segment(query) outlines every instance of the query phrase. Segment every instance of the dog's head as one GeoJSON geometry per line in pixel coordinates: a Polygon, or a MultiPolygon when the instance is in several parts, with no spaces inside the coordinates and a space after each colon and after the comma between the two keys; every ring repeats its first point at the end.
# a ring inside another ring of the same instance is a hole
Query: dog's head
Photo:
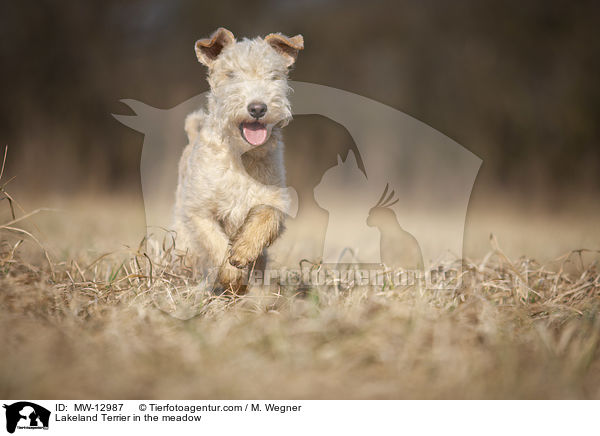
{"type": "Polygon", "coordinates": [[[288,96],[290,88],[287,83],[288,70],[295,62],[299,51],[303,49],[303,38],[300,34],[290,38],[280,34],[270,34],[264,38],[248,39],[237,41],[232,33],[226,29],[220,27],[210,38],[198,40],[195,45],[196,53],[199,61],[208,67],[208,79],[211,89],[209,100],[209,110],[214,122],[219,123],[218,129],[225,136],[224,141],[238,145],[243,152],[262,145],[267,142],[273,131],[286,125],[291,120],[291,111],[288,96]]]}

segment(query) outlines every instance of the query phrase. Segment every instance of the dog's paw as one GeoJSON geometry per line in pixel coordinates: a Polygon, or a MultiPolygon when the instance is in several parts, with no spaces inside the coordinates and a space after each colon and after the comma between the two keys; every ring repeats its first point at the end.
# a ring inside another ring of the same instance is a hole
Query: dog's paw
{"type": "Polygon", "coordinates": [[[239,253],[232,253],[229,258],[229,263],[233,266],[237,268],[242,269],[246,267],[253,259],[252,259],[247,256],[240,255],[239,253]]]}
{"type": "Polygon", "coordinates": [[[244,293],[245,287],[243,277],[244,275],[242,270],[238,269],[227,263],[224,263],[220,269],[218,274],[218,278],[215,284],[213,291],[215,293],[219,291],[222,293],[227,292],[231,292],[235,294],[240,293],[244,293]]]}
{"type": "Polygon", "coordinates": [[[229,258],[229,263],[233,266],[237,268],[242,269],[248,264],[246,263],[241,263],[244,262],[240,260],[232,256],[232,257],[229,258]]]}
{"type": "Polygon", "coordinates": [[[243,243],[234,243],[230,250],[229,263],[233,266],[241,269],[246,267],[256,259],[260,253],[258,250],[254,249],[248,245],[243,243]]]}

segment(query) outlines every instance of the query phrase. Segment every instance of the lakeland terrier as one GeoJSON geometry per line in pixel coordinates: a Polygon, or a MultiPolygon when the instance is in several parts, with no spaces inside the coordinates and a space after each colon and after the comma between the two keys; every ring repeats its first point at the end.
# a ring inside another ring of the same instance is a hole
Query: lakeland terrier
{"type": "Polygon", "coordinates": [[[295,62],[298,52],[303,49],[303,37],[299,35],[290,38],[280,34],[271,34],[263,38],[237,40],[228,29],[220,28],[210,38],[197,41],[195,47],[198,60],[208,68],[208,80],[210,87],[207,108],[194,112],[187,117],[185,127],[189,140],[180,160],[173,226],[177,236],[177,247],[189,252],[206,275],[216,272],[216,288],[239,293],[246,291],[245,279],[251,269],[264,269],[266,264],[266,248],[282,233],[284,217],[290,205],[290,191],[286,188],[281,129],[288,124],[292,117],[288,95],[290,91],[287,81],[288,70],[295,62]]]}

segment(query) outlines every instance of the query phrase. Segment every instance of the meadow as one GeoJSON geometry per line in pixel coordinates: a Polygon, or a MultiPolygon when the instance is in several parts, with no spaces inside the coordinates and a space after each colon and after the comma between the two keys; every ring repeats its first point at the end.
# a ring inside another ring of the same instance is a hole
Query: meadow
{"type": "MultiPolygon", "coordinates": [[[[29,208],[12,197],[6,180],[2,182],[0,239],[0,396],[7,398],[45,398],[276,399],[463,399],[600,398],[600,278],[595,253],[577,245],[577,237],[596,236],[592,218],[578,215],[581,222],[540,212],[538,219],[520,220],[516,209],[502,217],[473,211],[467,224],[464,258],[445,264],[445,269],[462,271],[462,285],[447,291],[426,290],[411,286],[372,288],[339,283],[304,290],[288,286],[257,291],[235,298],[211,294],[180,260],[176,263],[150,254],[142,240],[131,244],[132,229],[144,224],[140,199],[100,196],[64,200],[60,207],[50,210],[29,208]],[[540,262],[526,255],[528,247],[532,257],[562,251],[564,255],[540,262]],[[534,243],[524,247],[523,227],[534,243]]],[[[38,198],[27,202],[43,206],[61,202],[38,198]]]]}

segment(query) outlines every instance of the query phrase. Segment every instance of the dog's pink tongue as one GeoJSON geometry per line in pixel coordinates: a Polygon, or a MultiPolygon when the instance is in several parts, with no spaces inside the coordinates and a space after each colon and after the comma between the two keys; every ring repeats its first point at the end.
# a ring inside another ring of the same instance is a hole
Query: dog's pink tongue
{"type": "Polygon", "coordinates": [[[266,126],[258,122],[254,122],[252,123],[243,123],[242,127],[244,136],[247,141],[251,144],[255,146],[262,145],[266,141],[267,135],[267,130],[266,126]]]}

